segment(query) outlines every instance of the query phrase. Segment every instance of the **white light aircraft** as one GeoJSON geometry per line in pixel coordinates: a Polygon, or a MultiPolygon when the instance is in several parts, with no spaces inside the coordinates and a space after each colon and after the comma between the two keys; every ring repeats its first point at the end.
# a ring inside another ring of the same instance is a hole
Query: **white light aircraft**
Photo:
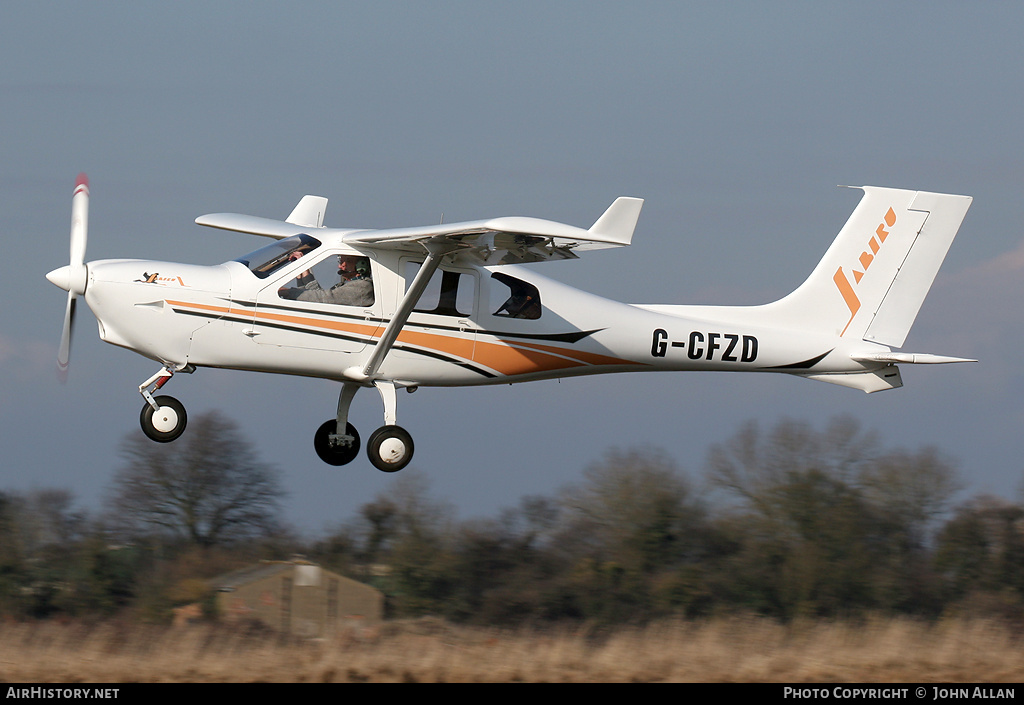
{"type": "Polygon", "coordinates": [[[873,392],[902,386],[898,364],[963,362],[967,359],[899,351],[971,202],[971,197],[865,186],[859,205],[808,279],[789,295],[773,303],[751,306],[630,305],[576,290],[517,265],[578,257],[581,252],[629,245],[644,201],[620,196],[588,230],[525,216],[386,230],[326,228],[323,223],[328,199],[307,194],[284,221],[227,213],[200,216],[197,224],[271,238],[272,243],[232,261],[212,266],[120,259],[85,263],[89,186],[84,173],[76,181],[72,204],[70,263],[47,274],[47,279],[68,293],[57,371],[66,377],[76,298],[82,294],[98,321],[100,339],[153,359],[162,367],[138,387],[144,399],[141,427],[153,441],[172,442],[186,429],[184,406],[171,396],[153,396],[176,373],[211,367],[327,378],[341,383],[337,412],[314,433],[314,449],[330,465],[349,464],[360,451],[360,436],[347,418],[356,391],[375,387],[383,402],[384,425],[370,435],[366,449],[372,465],[389,473],[404,468],[413,456],[413,438],[397,424],[397,390],[517,382],[619,372],[704,370],[778,372],[873,392]]]}

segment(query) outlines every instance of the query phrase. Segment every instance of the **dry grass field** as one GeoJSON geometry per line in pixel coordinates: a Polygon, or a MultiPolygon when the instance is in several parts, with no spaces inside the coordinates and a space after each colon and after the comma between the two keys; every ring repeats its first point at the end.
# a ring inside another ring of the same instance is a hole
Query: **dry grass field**
{"type": "Polygon", "coordinates": [[[435,620],[388,623],[379,629],[323,641],[302,642],[208,625],[173,629],[115,624],[8,623],[0,626],[0,682],[96,682],[648,682],[1009,682],[1024,679],[1024,652],[1020,638],[1007,627],[989,621],[951,620],[927,624],[901,618],[854,623],[808,622],[784,626],[759,618],[731,618],[699,622],[668,623],[637,629],[622,628],[605,633],[587,629],[506,631],[452,626],[435,620]]]}

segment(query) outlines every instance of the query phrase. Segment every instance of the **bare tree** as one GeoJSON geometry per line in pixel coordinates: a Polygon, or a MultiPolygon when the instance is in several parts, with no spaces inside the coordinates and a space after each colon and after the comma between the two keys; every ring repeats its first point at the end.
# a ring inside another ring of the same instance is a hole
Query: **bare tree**
{"type": "Polygon", "coordinates": [[[652,572],[675,564],[693,552],[696,528],[703,524],[704,511],[694,494],[687,479],[664,453],[635,450],[623,451],[612,449],[598,462],[585,469],[583,483],[566,487],[562,492],[562,528],[557,541],[562,549],[588,555],[642,572],[652,572]]]}
{"type": "Polygon", "coordinates": [[[204,546],[226,543],[251,536],[268,534],[278,526],[279,502],[283,495],[275,470],[260,460],[235,423],[214,411],[198,417],[190,426],[190,433],[174,444],[157,444],[136,434],[126,437],[120,450],[125,463],[115,474],[109,504],[118,517],[135,529],[144,527],[204,546]]]}
{"type": "Polygon", "coordinates": [[[747,423],[730,441],[712,446],[709,456],[709,477],[711,484],[765,517],[788,516],[791,498],[784,490],[815,476],[843,485],[858,493],[891,522],[898,520],[912,536],[915,546],[923,543],[925,533],[945,510],[951,498],[960,488],[955,466],[930,446],[913,452],[900,449],[883,449],[874,433],[862,431],[856,420],[841,416],[830,420],[820,432],[810,424],[784,419],[767,433],[762,433],[755,423],[747,423]]]}
{"type": "Polygon", "coordinates": [[[862,431],[855,421],[840,416],[818,430],[809,424],[784,419],[764,434],[755,424],[748,424],[728,442],[711,447],[708,464],[709,481],[730,501],[729,525],[735,530],[736,547],[727,570],[728,576],[756,576],[755,580],[732,581],[732,591],[759,609],[780,614],[833,614],[860,609],[891,609],[926,612],[934,607],[936,593],[928,567],[927,544],[929,532],[959,486],[955,467],[929,447],[915,452],[884,449],[872,433],[862,431]]]}
{"type": "Polygon", "coordinates": [[[765,434],[756,422],[748,422],[727,442],[713,445],[709,452],[708,475],[711,485],[722,490],[732,499],[737,499],[766,515],[773,514],[774,489],[813,472],[847,484],[883,452],[875,434],[862,431],[853,418],[841,416],[833,419],[820,431],[805,422],[783,419],[765,434]]]}

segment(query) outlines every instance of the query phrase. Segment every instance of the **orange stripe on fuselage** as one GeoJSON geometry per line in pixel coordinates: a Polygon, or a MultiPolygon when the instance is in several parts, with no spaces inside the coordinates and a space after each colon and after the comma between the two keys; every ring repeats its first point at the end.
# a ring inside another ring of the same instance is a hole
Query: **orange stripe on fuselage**
{"type": "Polygon", "coordinates": [[[500,374],[508,376],[588,366],[635,364],[630,361],[577,350],[520,341],[500,340],[496,342],[474,341],[427,333],[403,331],[398,340],[430,349],[455,355],[480,364],[500,374]]]}
{"type": "Polygon", "coordinates": [[[366,325],[340,320],[326,320],[286,314],[272,313],[256,309],[256,320],[284,322],[309,326],[330,330],[341,331],[370,336],[374,335],[379,328],[377,324],[366,325]]]}
{"type": "Polygon", "coordinates": [[[167,303],[173,306],[185,306],[198,309],[221,313],[229,313],[230,309],[226,307],[173,300],[166,300],[167,303]]]}
{"type": "Polygon", "coordinates": [[[585,363],[539,351],[517,347],[504,343],[490,343],[478,341],[474,360],[504,375],[513,375],[572,368],[583,366],[585,363]]]}
{"type": "Polygon", "coordinates": [[[560,369],[580,366],[584,363],[537,351],[520,349],[504,343],[494,343],[416,331],[403,330],[398,337],[398,342],[413,345],[475,362],[502,375],[508,376],[560,369]]]}
{"type": "MultiPolygon", "coordinates": [[[[257,308],[253,314],[256,321],[273,321],[290,323],[331,330],[348,332],[370,336],[378,330],[378,325],[367,325],[337,320],[327,320],[312,318],[304,316],[276,313],[257,308]]],[[[206,304],[167,300],[170,305],[184,306],[212,312],[227,314],[231,311],[225,307],[206,304]]]]}
{"type": "Polygon", "coordinates": [[[520,347],[526,347],[548,352],[559,355],[563,355],[590,365],[612,365],[635,364],[634,361],[616,358],[574,349],[568,349],[534,343],[515,341],[502,341],[508,344],[520,347]]]}
{"type": "MultiPolygon", "coordinates": [[[[399,333],[397,341],[444,353],[467,360],[472,360],[474,353],[474,339],[469,339],[452,337],[415,331],[404,330],[399,333]]],[[[383,335],[382,331],[374,337],[379,337],[383,335]]]]}
{"type": "MultiPolygon", "coordinates": [[[[595,365],[611,365],[636,364],[631,361],[588,352],[529,342],[501,340],[497,342],[488,342],[465,338],[403,329],[396,341],[478,363],[502,375],[509,376],[595,365]]],[[[276,313],[257,308],[254,312],[255,320],[282,322],[329,330],[342,331],[377,338],[383,336],[384,326],[361,324],[338,320],[325,320],[301,315],[276,313]]],[[[230,312],[227,307],[187,302],[167,300],[169,304],[225,314],[230,312]]]]}

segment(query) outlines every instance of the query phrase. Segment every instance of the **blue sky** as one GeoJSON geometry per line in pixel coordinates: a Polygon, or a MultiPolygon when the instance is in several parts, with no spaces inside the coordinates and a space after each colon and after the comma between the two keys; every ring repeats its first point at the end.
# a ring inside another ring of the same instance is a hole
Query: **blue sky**
{"type": "MultiPolygon", "coordinates": [[[[612,298],[640,303],[761,303],[788,293],[810,272],[856,204],[859,194],[836,184],[893,186],[973,195],[976,199],[904,349],[979,358],[980,364],[904,369],[904,389],[874,395],[775,375],[624,375],[473,389],[428,389],[400,398],[399,420],[416,438],[415,472],[464,516],[490,515],[523,495],[553,492],[612,447],[664,448],[686,471],[701,472],[709,444],[729,438],[748,419],[855,417],[892,447],[934,446],[960,466],[967,491],[1016,496],[1024,473],[1021,279],[1024,245],[1018,214],[1022,181],[1022,8],[1006,3],[377,2],[213,3],[8,3],[0,12],[0,226],[7,255],[0,263],[5,304],[0,310],[0,490],[55,486],[74,489],[83,507],[98,508],[116,464],[119,439],[138,431],[139,384],[157,370],[153,362],[98,341],[90,312],[80,311],[70,381],[61,388],[53,373],[65,296],[42,277],[66,261],[71,189],[78,171],[89,173],[92,193],[88,258],[135,257],[213,264],[263,245],[254,237],[199,228],[192,221],[202,213],[228,211],[283,218],[306,192],[331,198],[326,221],[330,226],[395,227],[505,215],[530,215],[587,227],[620,194],[647,199],[632,247],[542,266],[546,274],[612,298]],[[528,431],[507,421],[531,418],[528,431]]],[[[342,520],[395,481],[360,460],[340,470],[322,465],[312,451],[312,433],[333,413],[338,387],[329,382],[202,369],[167,386],[195,415],[216,408],[237,421],[263,458],[280,467],[289,490],[288,519],[310,533],[342,520]]],[[[352,413],[365,438],[381,422],[378,396],[363,392],[352,413]]]]}

